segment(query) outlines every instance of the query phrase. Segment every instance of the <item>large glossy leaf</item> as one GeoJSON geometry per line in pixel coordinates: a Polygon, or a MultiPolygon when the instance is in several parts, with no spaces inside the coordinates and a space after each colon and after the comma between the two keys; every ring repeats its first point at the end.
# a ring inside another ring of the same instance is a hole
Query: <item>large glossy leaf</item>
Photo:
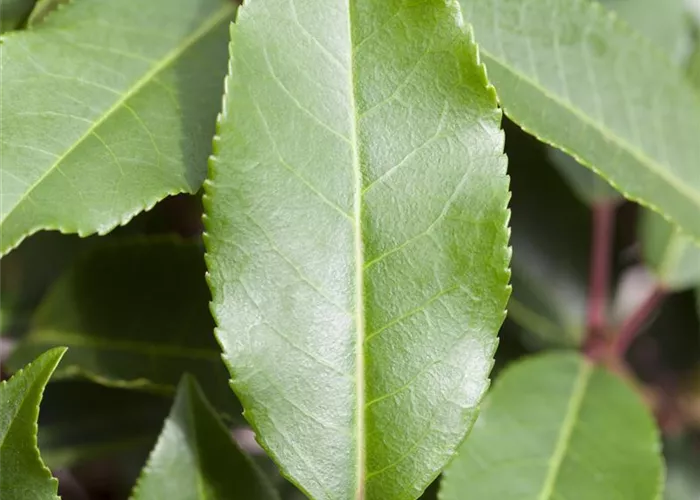
{"type": "Polygon", "coordinates": [[[220,351],[213,336],[213,323],[207,306],[209,295],[204,277],[205,269],[201,245],[167,237],[133,239],[96,248],[84,257],[55,284],[35,314],[29,333],[20,343],[8,361],[9,367],[18,367],[44,350],[55,345],[65,345],[71,347],[55,375],[60,378],[85,376],[104,384],[124,387],[174,391],[183,372],[188,371],[198,376],[215,404],[226,411],[235,411],[235,399],[228,387],[226,370],[221,361],[220,351]]]}
{"type": "Polygon", "coordinates": [[[590,216],[587,207],[576,199],[564,181],[548,162],[545,146],[513,126],[506,126],[506,151],[510,159],[509,166],[513,196],[510,206],[512,211],[512,244],[515,249],[512,261],[512,275],[513,293],[508,305],[509,318],[523,328],[523,340],[534,347],[551,346],[570,347],[579,345],[585,334],[586,297],[590,240],[590,216]]]}
{"type": "Polygon", "coordinates": [[[28,235],[44,228],[82,234],[105,233],[170,194],[197,191],[204,176],[225,69],[226,33],[235,5],[225,0],[77,1],[62,8],[31,29],[6,35],[2,42],[0,116],[2,135],[0,143],[1,178],[0,231],[0,253],[6,253],[28,235]]]}
{"type": "Polygon", "coordinates": [[[96,459],[134,451],[148,451],[155,442],[173,399],[168,397],[123,389],[106,387],[86,381],[61,381],[47,385],[41,406],[38,440],[43,459],[49,467],[65,467],[96,459]]]}
{"type": "Polygon", "coordinates": [[[0,33],[16,28],[27,19],[35,4],[35,0],[0,0],[0,33]]]}
{"type": "Polygon", "coordinates": [[[649,211],[642,213],[640,224],[640,229],[644,263],[650,268],[663,287],[675,291],[692,288],[700,283],[700,247],[687,235],[681,232],[679,228],[671,224],[661,216],[649,211]]]}
{"type": "Polygon", "coordinates": [[[544,141],[571,154],[583,163],[599,172],[628,197],[660,211],[690,232],[700,237],[700,178],[697,174],[697,159],[700,153],[700,98],[681,73],[653,42],[639,35],[597,3],[584,0],[543,0],[524,2],[520,0],[463,0],[465,18],[473,24],[490,77],[496,88],[505,111],[515,122],[544,141]]]}
{"type": "Polygon", "coordinates": [[[237,391],[261,443],[289,477],[311,497],[319,499],[416,499],[449,459],[474,420],[487,379],[508,293],[507,209],[508,185],[499,110],[455,1],[319,0],[314,1],[252,0],[243,7],[232,31],[232,65],[205,198],[208,262],[218,336],[237,391]]]}
{"type": "Polygon", "coordinates": [[[0,471],[0,497],[4,500],[38,500],[57,499],[57,482],[43,463],[39,454],[36,437],[39,406],[44,388],[66,349],[57,348],[46,352],[13,376],[9,381],[0,382],[0,471]]]}
{"type": "Polygon", "coordinates": [[[553,500],[557,499],[660,500],[663,475],[659,436],[652,418],[639,397],[624,382],[572,353],[543,355],[512,365],[497,380],[484,405],[482,413],[469,438],[461,447],[460,453],[444,473],[440,495],[440,500],[462,500],[467,497],[482,500],[553,500]]]}
{"type": "Polygon", "coordinates": [[[235,443],[229,431],[223,424],[192,377],[184,376],[179,386],[173,407],[132,495],[133,500],[167,499],[172,500],[276,500],[278,496],[262,473],[235,443]]]}

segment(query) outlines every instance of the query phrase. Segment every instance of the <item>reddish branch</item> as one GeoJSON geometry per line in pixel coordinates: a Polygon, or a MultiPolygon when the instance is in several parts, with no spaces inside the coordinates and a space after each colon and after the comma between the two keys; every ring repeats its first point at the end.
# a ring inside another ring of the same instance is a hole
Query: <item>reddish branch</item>
{"type": "Polygon", "coordinates": [[[587,336],[585,344],[585,351],[590,357],[595,358],[605,340],[606,318],[606,313],[612,256],[616,203],[608,201],[594,205],[593,210],[593,228],[589,280],[587,311],[587,336]]]}

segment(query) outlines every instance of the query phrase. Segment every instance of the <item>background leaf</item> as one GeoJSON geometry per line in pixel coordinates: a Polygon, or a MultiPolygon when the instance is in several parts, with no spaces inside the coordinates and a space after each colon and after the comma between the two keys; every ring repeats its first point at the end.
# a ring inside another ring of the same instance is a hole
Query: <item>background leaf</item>
{"type": "Polygon", "coordinates": [[[44,461],[51,468],[71,466],[104,457],[135,450],[149,450],[155,442],[172,402],[171,398],[152,394],[102,386],[90,382],[73,380],[52,383],[47,386],[42,400],[38,439],[44,461]]]}
{"type": "Polygon", "coordinates": [[[203,179],[225,68],[227,30],[235,4],[221,0],[157,0],[144,3],[138,0],[95,0],[75,2],[54,12],[45,21],[31,29],[6,35],[3,41],[0,111],[3,139],[0,145],[2,203],[0,207],[0,253],[6,253],[27,236],[43,228],[84,234],[105,233],[170,194],[197,191],[203,179]]]}
{"type": "Polygon", "coordinates": [[[700,178],[697,174],[697,159],[700,154],[700,99],[680,72],[652,42],[636,34],[624,23],[594,2],[579,0],[546,0],[524,3],[519,0],[464,0],[465,19],[473,24],[481,52],[506,114],[519,125],[545,142],[562,149],[602,174],[629,198],[660,211],[694,235],[700,238],[700,178]]]}
{"type": "Polygon", "coordinates": [[[35,0],[0,0],[0,33],[14,29],[27,19],[35,4],[35,0]]]}
{"type": "Polygon", "coordinates": [[[209,294],[204,278],[205,270],[201,246],[172,237],[155,237],[129,240],[96,248],[85,256],[55,284],[35,314],[29,334],[21,341],[6,364],[11,368],[15,368],[45,349],[57,345],[66,345],[70,348],[56,374],[57,378],[84,376],[107,385],[173,392],[183,372],[188,371],[200,377],[216,406],[230,413],[239,413],[235,398],[228,388],[226,369],[221,361],[220,352],[213,335],[213,324],[207,305],[209,294]]]}
{"type": "Polygon", "coordinates": [[[553,346],[574,347],[580,344],[585,332],[585,321],[591,224],[588,208],[576,199],[558,172],[553,169],[545,151],[545,146],[512,125],[506,126],[506,150],[508,154],[513,196],[510,204],[512,232],[511,243],[515,249],[512,261],[512,274],[513,293],[508,305],[508,317],[523,328],[522,340],[531,347],[553,346]]]}
{"type": "Polygon", "coordinates": [[[46,352],[13,376],[9,381],[0,382],[0,454],[0,496],[4,500],[57,499],[57,483],[41,460],[36,442],[38,412],[43,390],[56,366],[65,352],[64,348],[57,348],[46,352]]]}
{"type": "Polygon", "coordinates": [[[661,284],[669,290],[677,291],[692,288],[700,282],[700,249],[689,236],[683,234],[679,228],[671,224],[658,214],[646,210],[642,215],[640,221],[640,230],[644,262],[652,271],[661,284]]]}
{"type": "Polygon", "coordinates": [[[173,407],[155,447],[134,490],[133,500],[167,499],[172,500],[223,500],[234,499],[257,500],[274,500],[279,497],[252,461],[240,450],[193,378],[185,375],[179,386],[173,407]]]}
{"type": "Polygon", "coordinates": [[[527,498],[546,500],[561,498],[578,499],[617,499],[654,500],[660,498],[663,475],[659,438],[654,422],[638,395],[614,376],[573,354],[548,354],[511,365],[496,381],[470,437],[462,446],[460,453],[444,473],[440,495],[440,500],[462,500],[467,495],[480,500],[527,498]]]}
{"type": "Polygon", "coordinates": [[[250,1],[242,7],[232,33],[232,65],[205,198],[208,262],[218,336],[237,392],[260,442],[286,474],[312,498],[413,499],[420,495],[447,462],[475,418],[485,388],[508,295],[507,202],[508,186],[499,111],[455,2],[379,0],[345,1],[250,1]]]}

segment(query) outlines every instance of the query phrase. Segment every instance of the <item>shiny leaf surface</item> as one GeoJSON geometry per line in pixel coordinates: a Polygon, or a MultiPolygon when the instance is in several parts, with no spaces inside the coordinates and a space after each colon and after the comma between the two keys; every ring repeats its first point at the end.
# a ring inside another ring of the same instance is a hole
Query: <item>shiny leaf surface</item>
{"type": "Polygon", "coordinates": [[[314,499],[415,499],[440,472],[473,422],[485,387],[508,294],[507,210],[508,186],[499,111],[456,2],[440,0],[311,0],[251,0],[242,7],[232,33],[231,70],[205,197],[208,263],[218,335],[237,392],[260,442],[287,475],[314,499]]]}

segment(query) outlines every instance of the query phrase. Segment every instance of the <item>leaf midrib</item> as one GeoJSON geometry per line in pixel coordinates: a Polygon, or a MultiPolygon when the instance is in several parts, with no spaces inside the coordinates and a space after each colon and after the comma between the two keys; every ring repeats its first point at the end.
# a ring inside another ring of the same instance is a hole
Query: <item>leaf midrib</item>
{"type": "MultiPolygon", "coordinates": [[[[482,44],[478,49],[484,57],[491,60],[522,81],[541,92],[545,97],[573,115],[608,139],[616,146],[626,152],[651,172],[657,175],[696,206],[700,208],[700,193],[686,187],[684,183],[669,173],[670,171],[658,167],[657,161],[653,159],[605,126],[601,125],[571,103],[550,92],[537,81],[513,67],[510,63],[499,58],[489,51],[484,49],[482,44]]],[[[579,154],[568,150],[550,139],[539,137],[553,146],[575,156],[577,160],[586,165],[591,165],[588,161],[581,158],[579,154]]],[[[510,116],[510,106],[501,103],[506,114],[510,116]]],[[[623,191],[624,196],[637,198],[637,195],[623,191]]],[[[521,124],[519,120],[514,120],[525,129],[530,129],[526,124],[521,124]]],[[[644,203],[650,207],[649,202],[644,203]]],[[[603,178],[608,179],[607,174],[603,178]]]]}
{"type": "Polygon", "coordinates": [[[567,407],[566,414],[562,423],[550,464],[548,472],[537,500],[551,500],[553,497],[554,490],[562,464],[571,441],[571,438],[579,416],[587,387],[594,369],[593,365],[587,361],[581,360],[579,369],[567,407]]]}
{"type": "Polygon", "coordinates": [[[55,171],[65,159],[69,156],[89,137],[130,99],[134,96],[148,84],[160,73],[169,67],[184,53],[215,28],[221,22],[231,15],[235,8],[234,4],[227,1],[218,10],[203,21],[198,29],[193,32],[141,77],[94,122],[52,165],[32,184],[28,188],[16,202],[13,207],[0,217],[0,225],[2,225],[45,179],[55,171]]]}
{"type": "Polygon", "coordinates": [[[356,466],[357,481],[355,495],[357,500],[363,500],[365,496],[364,486],[366,473],[365,426],[365,365],[364,352],[365,330],[364,295],[364,272],[365,268],[361,218],[362,216],[363,180],[358,149],[358,135],[357,128],[360,116],[356,106],[356,78],[354,64],[354,53],[355,49],[352,35],[353,9],[353,0],[347,0],[348,40],[348,61],[350,109],[352,113],[350,122],[350,142],[352,155],[354,188],[353,199],[353,232],[354,254],[355,294],[355,313],[356,335],[355,343],[356,389],[356,419],[357,447],[356,466]]]}

